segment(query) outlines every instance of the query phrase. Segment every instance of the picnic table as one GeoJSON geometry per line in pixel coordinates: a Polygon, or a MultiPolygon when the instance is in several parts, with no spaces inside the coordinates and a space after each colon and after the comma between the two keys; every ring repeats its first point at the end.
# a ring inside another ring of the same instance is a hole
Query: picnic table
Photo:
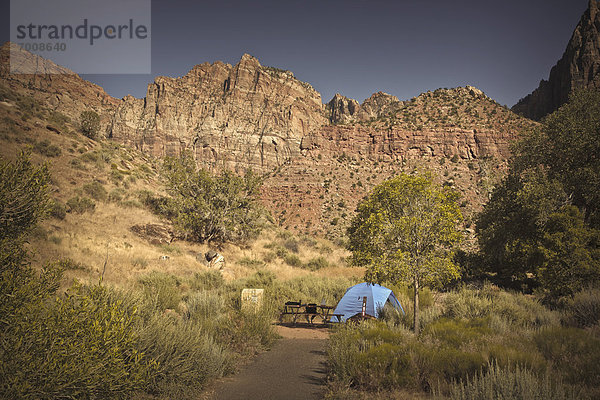
{"type": "Polygon", "coordinates": [[[290,301],[285,303],[282,313],[280,314],[279,321],[282,322],[285,316],[290,316],[292,324],[296,324],[300,316],[304,317],[308,324],[314,324],[314,319],[318,317],[322,319],[322,323],[327,323],[330,317],[337,317],[339,322],[342,314],[331,314],[331,312],[335,307],[322,304],[318,305],[315,303],[309,303],[303,304],[301,301],[295,302],[290,301]]]}

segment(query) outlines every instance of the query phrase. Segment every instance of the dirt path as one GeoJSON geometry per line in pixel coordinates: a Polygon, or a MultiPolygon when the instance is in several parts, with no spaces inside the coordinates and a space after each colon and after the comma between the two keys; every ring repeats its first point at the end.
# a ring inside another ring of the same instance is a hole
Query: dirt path
{"type": "Polygon", "coordinates": [[[251,363],[246,366],[236,375],[225,379],[215,387],[211,399],[218,400],[276,400],[281,399],[292,400],[319,399],[323,397],[326,372],[325,360],[325,350],[328,333],[326,329],[320,328],[293,328],[278,326],[278,332],[283,338],[279,340],[270,351],[261,354],[251,363]]]}

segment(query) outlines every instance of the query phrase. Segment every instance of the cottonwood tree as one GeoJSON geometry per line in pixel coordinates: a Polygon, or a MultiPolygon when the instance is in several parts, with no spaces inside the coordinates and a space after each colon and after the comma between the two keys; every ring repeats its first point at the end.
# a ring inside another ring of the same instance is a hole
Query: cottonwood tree
{"type": "Polygon", "coordinates": [[[357,207],[357,213],[348,229],[349,247],[352,252],[352,260],[355,265],[366,267],[366,279],[371,282],[381,282],[390,281],[396,283],[405,282],[412,285],[414,290],[414,332],[419,334],[419,291],[424,286],[439,286],[460,276],[458,267],[452,261],[454,249],[462,237],[458,225],[462,218],[457,202],[458,196],[454,191],[438,189],[433,183],[430,175],[421,175],[411,176],[403,174],[386,181],[375,187],[372,191],[357,207]]]}

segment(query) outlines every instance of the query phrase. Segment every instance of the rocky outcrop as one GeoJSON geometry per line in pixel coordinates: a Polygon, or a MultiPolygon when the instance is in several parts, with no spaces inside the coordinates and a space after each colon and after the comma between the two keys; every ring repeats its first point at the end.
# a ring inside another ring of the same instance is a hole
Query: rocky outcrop
{"type": "Polygon", "coordinates": [[[364,121],[372,119],[380,118],[384,116],[397,111],[405,104],[399,100],[397,97],[380,91],[371,95],[371,96],[362,103],[358,117],[359,120],[364,121]]]}
{"type": "Polygon", "coordinates": [[[548,80],[542,80],[536,90],[518,102],[512,109],[517,113],[532,119],[538,120],[557,109],[563,104],[568,101],[568,97],[572,90],[580,88],[595,88],[600,89],[600,16],[598,0],[590,0],[588,9],[583,15],[572,36],[562,57],[552,69],[548,80]]]}
{"type": "Polygon", "coordinates": [[[199,163],[209,167],[225,167],[235,169],[240,166],[260,170],[268,170],[284,164],[299,155],[301,138],[315,131],[327,122],[320,96],[309,84],[297,80],[291,72],[263,66],[254,57],[245,54],[235,66],[219,62],[198,65],[182,78],[159,77],[149,85],[145,99],[124,98],[114,114],[109,136],[115,140],[130,145],[157,156],[180,154],[184,150],[190,151],[199,163]]]}
{"type": "Polygon", "coordinates": [[[360,107],[359,103],[355,99],[350,99],[338,93],[332,99],[326,106],[326,109],[329,121],[333,124],[342,124],[354,122],[360,107]]]}
{"type": "Polygon", "coordinates": [[[6,42],[0,49],[0,83],[23,95],[30,96],[45,106],[68,116],[73,120],[77,121],[82,111],[93,110],[101,116],[102,130],[103,133],[119,101],[106,93],[101,87],[83,79],[72,71],[22,49],[17,44],[6,42]],[[10,65],[12,56],[13,66],[19,67],[15,70],[25,73],[11,73],[10,65]]]}

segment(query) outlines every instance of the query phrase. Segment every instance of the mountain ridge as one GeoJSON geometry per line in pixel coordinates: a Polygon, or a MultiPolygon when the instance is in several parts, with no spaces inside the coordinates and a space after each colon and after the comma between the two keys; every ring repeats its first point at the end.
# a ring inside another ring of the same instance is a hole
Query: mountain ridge
{"type": "Polygon", "coordinates": [[[548,80],[542,79],[538,87],[534,91],[517,102],[512,108],[514,112],[534,120],[538,120],[558,109],[563,104],[567,102],[570,93],[575,89],[588,88],[600,89],[600,3],[596,0],[590,0],[588,7],[582,16],[573,33],[561,58],[551,69],[548,80]]]}

